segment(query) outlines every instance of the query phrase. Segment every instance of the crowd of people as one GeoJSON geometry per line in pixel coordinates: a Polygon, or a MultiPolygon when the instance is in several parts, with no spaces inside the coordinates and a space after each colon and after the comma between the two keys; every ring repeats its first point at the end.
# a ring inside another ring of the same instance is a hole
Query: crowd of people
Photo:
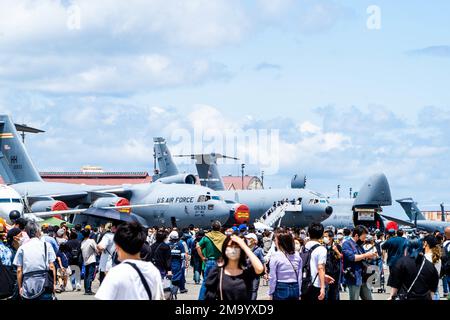
{"type": "Polygon", "coordinates": [[[257,300],[260,285],[268,285],[268,296],[258,298],[276,300],[339,301],[344,293],[351,300],[372,300],[375,288],[388,286],[390,300],[440,300],[439,281],[443,283],[443,297],[447,297],[450,280],[450,227],[443,233],[428,234],[423,232],[406,234],[402,230],[370,231],[364,226],[339,230],[324,227],[319,223],[312,223],[307,229],[291,228],[278,228],[274,230],[256,230],[251,224],[225,228],[216,220],[207,231],[191,225],[187,228],[145,228],[137,223],[122,223],[116,220],[94,228],[88,225],[69,227],[66,222],[58,226],[39,225],[35,222],[18,218],[8,231],[5,223],[0,223],[0,256],[2,271],[0,279],[0,298],[42,300],[56,299],[58,293],[68,290],[81,291],[83,282],[84,294],[103,300],[154,300],[177,299],[178,295],[187,293],[186,282],[187,269],[192,268],[193,282],[199,286],[199,300],[257,300]],[[101,285],[94,293],[92,283],[96,278],[101,285]],[[385,282],[386,269],[390,277],[385,282]]]}

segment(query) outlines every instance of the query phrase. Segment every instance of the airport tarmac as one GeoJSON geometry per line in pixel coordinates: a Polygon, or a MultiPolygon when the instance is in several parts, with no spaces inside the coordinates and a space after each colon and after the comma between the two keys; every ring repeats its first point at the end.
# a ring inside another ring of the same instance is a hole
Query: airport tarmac
{"type": "MultiPolygon", "coordinates": [[[[178,294],[178,300],[198,300],[198,296],[200,289],[200,285],[195,285],[192,275],[192,269],[189,269],[186,279],[187,280],[186,287],[189,293],[182,294],[178,294]]],[[[79,292],[70,290],[63,293],[57,295],[58,300],[95,300],[95,296],[84,295],[84,291],[79,292]]],[[[258,294],[258,300],[268,300],[268,293],[269,287],[264,285],[262,280],[258,294]]],[[[373,300],[388,300],[389,294],[387,293],[373,293],[373,300]]],[[[93,291],[96,292],[99,286],[99,281],[96,279],[93,283],[93,291]]],[[[348,292],[343,292],[345,293],[341,293],[341,300],[349,300],[348,292]]],[[[442,296],[442,286],[440,286],[440,291],[442,296]]],[[[445,300],[443,297],[441,300],[445,300]]],[[[442,281],[439,282],[442,284],[442,281]]],[[[70,287],[70,284],[67,286],[70,287]]]]}

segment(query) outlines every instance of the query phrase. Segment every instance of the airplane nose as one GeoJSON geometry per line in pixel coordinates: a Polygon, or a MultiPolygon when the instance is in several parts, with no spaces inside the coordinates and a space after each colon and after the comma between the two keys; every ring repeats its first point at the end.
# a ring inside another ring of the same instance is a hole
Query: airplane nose
{"type": "Polygon", "coordinates": [[[15,210],[14,210],[10,212],[9,217],[11,221],[14,221],[20,218],[21,217],[21,213],[19,211],[15,210]]]}
{"type": "Polygon", "coordinates": [[[333,208],[331,206],[327,206],[325,210],[325,213],[330,216],[333,212],[333,208]]]}

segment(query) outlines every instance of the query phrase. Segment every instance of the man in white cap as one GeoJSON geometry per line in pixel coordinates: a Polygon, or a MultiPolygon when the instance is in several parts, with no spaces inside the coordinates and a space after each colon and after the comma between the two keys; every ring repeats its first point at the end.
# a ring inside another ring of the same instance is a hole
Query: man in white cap
{"type": "MultiPolygon", "coordinates": [[[[247,242],[247,244],[253,252],[258,258],[265,267],[264,251],[262,248],[258,246],[258,239],[256,234],[252,233],[248,233],[245,237],[247,242]]],[[[261,275],[252,280],[252,287],[251,300],[257,300],[257,294],[259,289],[260,281],[260,276],[263,276],[264,274],[261,275]]],[[[251,264],[248,260],[247,263],[250,267],[252,265],[251,264]]]]}
{"type": "MultiPolygon", "coordinates": [[[[169,235],[169,245],[171,249],[171,257],[172,277],[173,291],[172,293],[175,297],[178,292],[178,289],[182,286],[181,282],[183,278],[184,268],[184,264],[186,263],[188,254],[185,249],[184,245],[180,242],[179,232],[174,230],[169,235]]],[[[181,292],[186,294],[187,291],[181,292]]]]}

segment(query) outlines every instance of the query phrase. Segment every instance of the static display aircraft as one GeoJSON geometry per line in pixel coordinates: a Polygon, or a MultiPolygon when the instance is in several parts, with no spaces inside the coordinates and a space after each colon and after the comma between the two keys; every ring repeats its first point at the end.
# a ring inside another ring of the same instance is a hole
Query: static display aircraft
{"type": "MultiPolygon", "coordinates": [[[[211,155],[189,155],[189,157],[201,159],[203,163],[197,163],[197,168],[199,173],[200,181],[202,185],[216,188],[215,192],[231,204],[245,203],[247,207],[240,205],[236,210],[239,221],[252,222],[261,217],[276,203],[286,199],[299,203],[290,207],[287,206],[273,212],[270,218],[271,224],[283,218],[282,223],[289,226],[306,226],[313,222],[320,222],[326,219],[332,214],[333,210],[327,199],[322,197],[318,194],[304,188],[303,179],[293,178],[291,189],[272,189],[250,190],[235,190],[231,191],[223,190],[223,182],[214,159],[225,156],[215,154],[211,155]],[[285,210],[295,210],[295,215],[285,210]],[[250,211],[251,217],[247,216],[250,211]],[[203,168],[204,164],[208,168],[203,168]],[[205,172],[210,174],[205,176],[205,172]]],[[[160,168],[177,168],[171,155],[164,138],[154,138],[156,159],[160,168]]],[[[173,173],[178,171],[161,170],[157,176],[167,178],[173,173]]]]}
{"type": "MultiPolygon", "coordinates": [[[[83,212],[90,208],[104,210],[113,208],[122,211],[132,212],[145,219],[147,225],[184,226],[191,224],[198,226],[210,226],[211,220],[218,220],[224,223],[229,219],[231,207],[215,192],[211,189],[193,184],[177,184],[162,180],[158,183],[115,186],[92,186],[63,183],[44,182],[41,178],[18,135],[17,131],[9,116],[0,115],[0,173],[4,181],[23,198],[26,211],[39,217],[75,214],[83,212]]],[[[191,177],[186,177],[188,183],[196,182],[191,177]]],[[[9,218],[17,218],[16,213],[11,212],[9,218]]],[[[74,221],[76,223],[77,215],[74,221]]]]}
{"type": "MultiPolygon", "coordinates": [[[[446,227],[450,227],[450,222],[442,221],[431,221],[426,219],[426,218],[418,207],[416,202],[411,198],[406,198],[402,199],[396,200],[402,207],[409,219],[409,221],[407,221],[390,216],[384,215],[382,216],[401,225],[429,232],[433,232],[437,230],[443,233],[446,227]]],[[[442,216],[445,220],[445,213],[442,208],[442,216]]]]}
{"type": "Polygon", "coordinates": [[[24,205],[20,194],[10,187],[5,185],[0,185],[0,217],[8,223],[10,223],[10,215],[13,215],[15,217],[20,217],[24,212],[24,205]]]}
{"type": "Polygon", "coordinates": [[[363,185],[357,195],[354,199],[346,198],[348,199],[329,198],[329,203],[333,206],[334,212],[328,219],[322,222],[325,227],[332,226],[335,228],[352,228],[356,225],[365,225],[366,227],[384,230],[385,223],[381,215],[383,211],[383,206],[392,206],[392,198],[389,184],[385,174],[379,173],[370,177],[363,185]]]}
{"type": "MultiPolygon", "coordinates": [[[[291,181],[291,189],[248,190],[232,191],[226,191],[217,164],[217,159],[223,158],[236,159],[213,153],[208,154],[179,155],[183,157],[189,157],[195,161],[200,183],[217,191],[227,200],[237,199],[249,205],[252,215],[257,218],[262,217],[266,220],[271,220],[265,213],[273,204],[273,202],[282,199],[295,199],[302,198],[302,205],[286,203],[285,207],[279,210],[282,217],[278,222],[283,225],[305,227],[314,221],[320,222],[325,226],[333,226],[337,228],[347,227],[352,228],[357,224],[362,224],[371,227],[384,229],[383,219],[380,215],[383,206],[392,206],[391,190],[385,174],[376,174],[369,178],[361,188],[356,199],[344,199],[328,198],[318,193],[306,189],[306,176],[301,174],[295,174],[291,181]]],[[[163,142],[163,151],[168,156],[160,160],[170,168],[176,167],[171,158],[167,147],[163,142]]],[[[155,141],[165,141],[161,138],[155,138],[155,141]]]]}

